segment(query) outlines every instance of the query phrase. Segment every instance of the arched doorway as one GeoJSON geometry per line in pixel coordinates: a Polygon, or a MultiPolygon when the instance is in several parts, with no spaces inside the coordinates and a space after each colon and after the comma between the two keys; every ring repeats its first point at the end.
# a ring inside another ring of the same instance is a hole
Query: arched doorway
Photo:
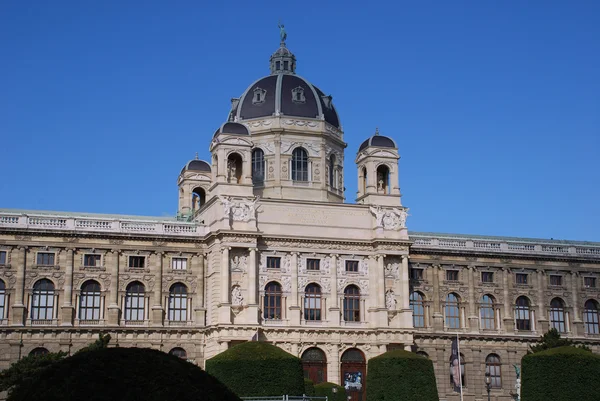
{"type": "Polygon", "coordinates": [[[304,372],[304,377],[311,380],[315,384],[321,383],[327,381],[327,362],[325,353],[318,348],[314,347],[306,350],[302,355],[302,364],[304,372]]]}
{"type": "Polygon", "coordinates": [[[350,401],[362,401],[366,398],[364,397],[366,384],[366,362],[363,352],[355,348],[347,349],[342,355],[341,360],[341,383],[345,388],[349,397],[350,401]]]}

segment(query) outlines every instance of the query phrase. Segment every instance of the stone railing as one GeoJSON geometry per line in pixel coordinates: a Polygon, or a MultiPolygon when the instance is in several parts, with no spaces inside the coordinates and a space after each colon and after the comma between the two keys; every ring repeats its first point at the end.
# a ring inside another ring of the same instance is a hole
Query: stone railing
{"type": "Polygon", "coordinates": [[[201,236],[205,234],[206,228],[199,224],[191,222],[134,220],[113,218],[73,217],[29,214],[22,214],[0,213],[0,227],[30,229],[55,230],[81,232],[96,232],[138,234],[152,234],[172,236],[201,236]]]}
{"type": "Polygon", "coordinates": [[[546,243],[542,240],[514,239],[493,239],[488,240],[484,238],[456,238],[415,233],[409,233],[409,237],[413,242],[412,249],[435,249],[439,250],[444,249],[453,250],[470,250],[474,252],[482,252],[514,254],[522,254],[543,255],[564,256],[592,258],[600,258],[600,244],[588,243],[579,244],[573,241],[562,241],[556,244],[546,243]]]}

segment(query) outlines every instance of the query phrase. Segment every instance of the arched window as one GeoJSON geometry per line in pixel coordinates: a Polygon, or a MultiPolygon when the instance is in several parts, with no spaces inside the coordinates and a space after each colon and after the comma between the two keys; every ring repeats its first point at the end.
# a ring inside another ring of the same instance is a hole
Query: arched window
{"type": "Polygon", "coordinates": [[[517,297],[515,308],[515,320],[517,330],[531,331],[530,305],[530,302],[528,298],[524,296],[517,297]]]}
{"type": "Polygon", "coordinates": [[[307,285],[305,289],[304,310],[304,316],[305,320],[310,321],[321,321],[321,287],[316,284],[312,283],[307,285]]]}
{"type": "Polygon", "coordinates": [[[263,183],[265,178],[265,166],[264,151],[259,148],[255,148],[252,152],[252,178],[254,183],[263,183]]]}
{"type": "Polygon", "coordinates": [[[79,320],[99,320],[101,313],[100,306],[101,288],[99,283],[93,280],[90,280],[82,283],[79,301],[79,320]]]}
{"type": "Polygon", "coordinates": [[[198,187],[193,190],[192,197],[192,209],[195,211],[199,210],[206,202],[206,193],[204,189],[200,187],[198,187]]]}
{"type": "Polygon", "coordinates": [[[335,167],[335,163],[336,159],[334,154],[333,153],[330,155],[329,164],[329,184],[331,188],[337,188],[336,181],[335,167]]]}
{"type": "Polygon", "coordinates": [[[480,301],[480,320],[481,328],[485,330],[494,330],[496,327],[495,321],[494,300],[493,296],[487,295],[483,295],[480,301]]]}
{"type": "Polygon", "coordinates": [[[344,320],[348,322],[360,322],[360,291],[358,287],[354,285],[350,285],[345,288],[344,293],[344,299],[343,303],[344,311],[344,320]]]}
{"type": "Polygon", "coordinates": [[[45,355],[49,353],[48,349],[47,349],[43,347],[36,347],[38,348],[34,348],[31,352],[30,350],[29,356],[40,356],[45,355]]]}
{"type": "Polygon", "coordinates": [[[187,288],[184,284],[180,283],[175,283],[170,287],[169,294],[169,304],[168,317],[169,321],[186,322],[187,320],[187,313],[188,305],[187,298],[188,296],[187,292],[187,288]]]}
{"type": "Polygon", "coordinates": [[[413,325],[415,328],[420,327],[425,327],[424,299],[422,294],[418,292],[413,292],[410,296],[410,307],[413,313],[413,325]]]}
{"type": "Polygon", "coordinates": [[[600,334],[599,326],[599,322],[598,303],[594,300],[588,300],[584,306],[584,318],[585,328],[586,334],[600,334]]]}
{"type": "Polygon", "coordinates": [[[282,289],[280,284],[276,282],[269,282],[265,287],[264,305],[263,310],[265,320],[266,319],[282,319],[282,289]]]}
{"type": "Polygon", "coordinates": [[[499,356],[495,354],[489,354],[486,359],[486,373],[489,373],[491,380],[491,388],[501,388],[501,365],[499,356]]]}
{"type": "Polygon", "coordinates": [[[388,194],[390,193],[389,179],[390,173],[389,168],[385,165],[380,165],[377,169],[377,193],[388,194]]]}
{"type": "Polygon", "coordinates": [[[31,320],[51,320],[54,316],[54,304],[55,288],[53,283],[47,279],[41,279],[34,284],[33,291],[32,301],[31,320]]]}
{"type": "Polygon", "coordinates": [[[0,280],[0,321],[6,318],[6,289],[4,281],[0,280]]]}
{"type": "Polygon", "coordinates": [[[228,156],[227,163],[227,177],[229,183],[241,183],[243,161],[241,156],[237,153],[233,153],[228,156]]]}
{"type": "Polygon", "coordinates": [[[184,360],[187,360],[187,355],[186,351],[182,348],[178,347],[175,347],[169,351],[169,354],[177,357],[184,360]]]}
{"type": "Polygon", "coordinates": [[[360,170],[362,171],[361,190],[362,194],[366,194],[367,190],[367,169],[368,168],[364,167],[360,170]]]}
{"type": "Polygon", "coordinates": [[[134,281],[127,286],[125,300],[125,321],[145,321],[145,288],[143,284],[137,281],[134,281]]]}
{"type": "Polygon", "coordinates": [[[446,297],[445,314],[446,326],[449,328],[456,329],[460,328],[460,321],[459,300],[457,294],[451,293],[446,297]]]}
{"type": "Polygon", "coordinates": [[[299,147],[293,150],[291,163],[292,162],[291,172],[293,181],[308,181],[308,155],[305,149],[299,147]]]}
{"type": "Polygon", "coordinates": [[[566,332],[566,327],[564,307],[564,302],[559,298],[555,298],[551,301],[550,308],[550,324],[551,328],[555,328],[557,331],[562,333],[566,332]]]}
{"type": "Polygon", "coordinates": [[[304,373],[304,377],[312,381],[316,384],[322,383],[326,381],[327,365],[327,361],[325,353],[321,349],[314,347],[305,350],[301,357],[304,373]]]}
{"type": "Polygon", "coordinates": [[[454,367],[452,358],[451,356],[450,363],[450,384],[452,385],[456,385],[456,387],[460,387],[460,383],[462,383],[462,387],[466,387],[465,374],[465,365],[464,356],[461,352],[460,357],[460,378],[457,378],[456,382],[454,376],[458,369],[454,367]]]}

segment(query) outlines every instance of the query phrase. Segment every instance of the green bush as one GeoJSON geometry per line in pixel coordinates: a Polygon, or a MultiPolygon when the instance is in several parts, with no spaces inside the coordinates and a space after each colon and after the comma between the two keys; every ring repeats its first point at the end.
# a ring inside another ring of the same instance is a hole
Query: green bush
{"type": "Polygon", "coordinates": [[[407,401],[411,400],[426,401],[438,401],[438,395],[432,361],[414,353],[402,350],[395,350],[387,352],[368,361],[367,390],[367,401],[407,401]]]}
{"type": "Polygon", "coordinates": [[[315,394],[315,389],[313,381],[305,378],[304,381],[304,394],[308,396],[314,396],[315,394]]]}
{"type": "Polygon", "coordinates": [[[523,401],[537,401],[556,400],[567,401],[571,400],[582,401],[595,401],[599,399],[600,389],[600,382],[598,378],[600,374],[600,357],[586,350],[569,346],[554,348],[524,356],[521,363],[522,380],[521,397],[523,401]]]}
{"type": "Polygon", "coordinates": [[[75,400],[98,401],[142,400],[146,401],[240,401],[238,397],[217,380],[195,365],[168,354],[155,350],[139,348],[103,348],[82,352],[54,363],[50,366],[33,374],[23,381],[22,385],[15,386],[9,396],[8,401],[52,401],[75,400]]]}
{"type": "Polygon", "coordinates": [[[336,384],[328,382],[324,382],[314,386],[315,390],[315,395],[321,397],[327,396],[329,401],[347,401],[347,396],[345,388],[336,384]],[[334,394],[332,390],[334,387],[337,388],[337,393],[334,394]]]}
{"type": "Polygon", "coordinates": [[[206,361],[206,370],[222,382],[237,395],[241,397],[276,396],[284,395],[301,396],[304,392],[304,378],[301,360],[275,346],[266,343],[253,341],[237,345],[225,351],[206,361]]]}

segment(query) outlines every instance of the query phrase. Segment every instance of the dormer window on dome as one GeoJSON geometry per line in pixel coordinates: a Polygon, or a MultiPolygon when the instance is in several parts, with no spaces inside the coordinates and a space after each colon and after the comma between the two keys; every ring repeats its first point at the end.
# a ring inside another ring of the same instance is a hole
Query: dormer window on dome
{"type": "Polygon", "coordinates": [[[252,103],[255,105],[259,105],[264,103],[265,102],[266,94],[266,90],[263,89],[259,87],[256,87],[253,91],[253,96],[252,103]]]}
{"type": "Polygon", "coordinates": [[[304,88],[300,86],[296,87],[297,88],[292,89],[292,99],[293,103],[299,104],[303,104],[307,101],[306,100],[304,93],[304,88]]]}

